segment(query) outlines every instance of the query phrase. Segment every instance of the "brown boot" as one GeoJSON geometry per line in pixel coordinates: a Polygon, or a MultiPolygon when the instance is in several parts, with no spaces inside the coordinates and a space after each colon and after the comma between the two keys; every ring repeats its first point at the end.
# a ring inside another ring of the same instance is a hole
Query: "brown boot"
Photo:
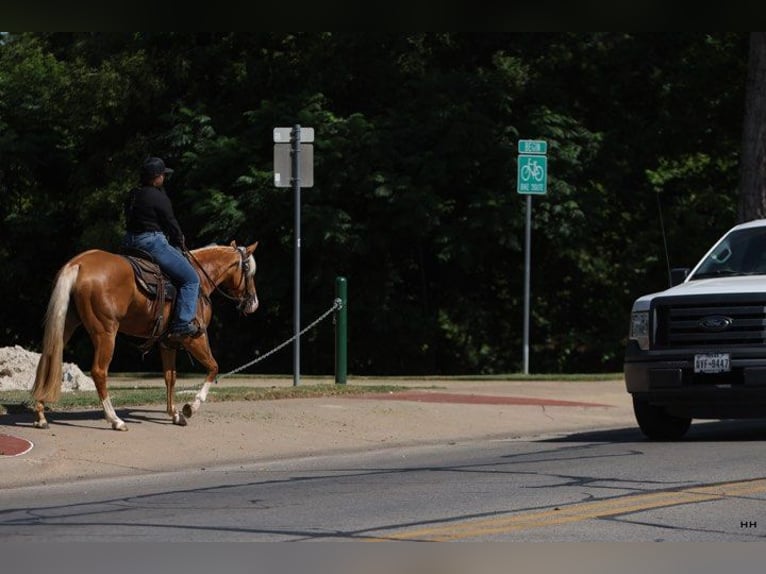
{"type": "Polygon", "coordinates": [[[195,338],[201,335],[204,331],[197,321],[196,318],[186,325],[180,328],[175,328],[168,333],[167,337],[168,341],[177,342],[190,338],[195,338]]]}

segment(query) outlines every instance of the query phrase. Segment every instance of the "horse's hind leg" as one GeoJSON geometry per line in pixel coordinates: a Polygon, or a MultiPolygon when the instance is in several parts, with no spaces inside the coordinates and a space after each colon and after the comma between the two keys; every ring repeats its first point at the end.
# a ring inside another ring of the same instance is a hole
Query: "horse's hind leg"
{"type": "MultiPolygon", "coordinates": [[[[72,307],[69,307],[66,314],[62,340],[62,345],[66,346],[76,330],[81,324],[79,317],[72,307]]],[[[45,409],[45,402],[41,400],[37,400],[34,407],[36,419],[33,424],[34,427],[44,429],[50,428],[44,413],[45,409]]],[[[44,371],[49,367],[44,363],[38,366],[38,370],[44,371]]],[[[50,360],[41,356],[41,361],[50,360]]]]}
{"type": "Polygon", "coordinates": [[[176,364],[176,358],[177,350],[174,348],[170,348],[160,345],[160,352],[163,368],[164,379],[166,387],[166,411],[171,418],[173,423],[182,426],[187,426],[187,421],[183,414],[179,413],[174,403],[174,389],[177,377],[176,364]]]}
{"type": "Polygon", "coordinates": [[[45,406],[43,401],[35,401],[35,420],[33,424],[35,428],[45,429],[49,429],[49,424],[44,414],[45,406]]]}
{"type": "Polygon", "coordinates": [[[116,331],[110,332],[95,333],[91,335],[94,348],[94,355],[91,373],[91,376],[94,381],[104,412],[105,418],[111,425],[114,430],[128,431],[126,424],[117,415],[112,405],[107,388],[107,380],[108,368],[113,356],[115,345],[116,331]]]}

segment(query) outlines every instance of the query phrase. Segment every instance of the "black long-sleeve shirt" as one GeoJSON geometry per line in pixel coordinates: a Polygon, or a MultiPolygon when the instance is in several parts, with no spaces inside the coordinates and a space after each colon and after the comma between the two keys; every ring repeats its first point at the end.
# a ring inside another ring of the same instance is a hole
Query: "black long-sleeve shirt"
{"type": "Polygon", "coordinates": [[[151,186],[145,186],[131,190],[125,205],[126,227],[129,233],[138,233],[154,231],[161,231],[166,235],[170,244],[179,247],[184,243],[184,237],[174,213],[171,201],[164,189],[151,186]]]}

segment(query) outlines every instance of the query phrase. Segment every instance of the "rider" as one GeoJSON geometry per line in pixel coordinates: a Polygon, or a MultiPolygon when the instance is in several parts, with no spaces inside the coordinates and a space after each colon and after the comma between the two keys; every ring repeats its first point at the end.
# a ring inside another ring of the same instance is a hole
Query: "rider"
{"type": "Polygon", "coordinates": [[[149,253],[178,288],[177,301],[175,307],[175,318],[171,324],[168,337],[172,340],[179,340],[201,334],[201,328],[195,318],[200,283],[198,274],[184,254],[187,252],[184,235],[174,214],[171,201],[163,186],[165,179],[173,173],[172,169],[167,168],[163,160],[157,157],[149,157],[144,161],[140,171],[140,185],[131,190],[125,205],[126,227],[127,231],[123,243],[124,247],[137,248],[149,253]]]}

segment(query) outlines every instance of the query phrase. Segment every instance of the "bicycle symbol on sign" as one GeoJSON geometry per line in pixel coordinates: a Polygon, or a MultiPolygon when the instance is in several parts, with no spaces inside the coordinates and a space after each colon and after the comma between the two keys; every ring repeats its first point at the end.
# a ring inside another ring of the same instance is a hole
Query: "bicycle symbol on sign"
{"type": "Polygon", "coordinates": [[[529,160],[521,169],[521,179],[527,181],[533,179],[538,182],[541,182],[543,180],[545,171],[541,165],[537,161],[533,160],[529,160]]]}

